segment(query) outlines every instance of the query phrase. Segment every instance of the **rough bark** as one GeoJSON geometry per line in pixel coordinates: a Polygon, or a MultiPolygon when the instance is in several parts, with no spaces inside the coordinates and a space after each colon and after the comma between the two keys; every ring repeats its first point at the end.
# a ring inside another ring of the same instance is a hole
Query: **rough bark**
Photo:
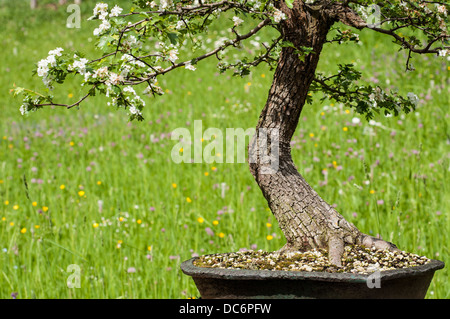
{"type": "Polygon", "coordinates": [[[287,244],[279,251],[303,251],[315,248],[328,249],[330,261],[340,267],[344,244],[360,244],[369,247],[373,245],[379,248],[397,249],[393,244],[368,236],[362,233],[319,196],[298,172],[291,157],[290,141],[296,129],[319,59],[326,37],[335,18],[327,14],[325,10],[310,10],[298,0],[292,10],[280,7],[289,17],[281,25],[281,32],[284,38],[294,44],[296,48],[311,47],[314,51],[301,59],[294,48],[285,46],[282,50],[266,104],[260,115],[255,136],[249,145],[249,159],[255,159],[249,162],[250,170],[263,193],[286,238],[287,244]],[[265,169],[271,163],[265,164],[260,160],[270,152],[270,147],[260,148],[261,129],[268,131],[275,130],[279,133],[274,140],[270,140],[271,135],[267,133],[268,145],[278,142],[278,170],[269,173],[265,169]]]}

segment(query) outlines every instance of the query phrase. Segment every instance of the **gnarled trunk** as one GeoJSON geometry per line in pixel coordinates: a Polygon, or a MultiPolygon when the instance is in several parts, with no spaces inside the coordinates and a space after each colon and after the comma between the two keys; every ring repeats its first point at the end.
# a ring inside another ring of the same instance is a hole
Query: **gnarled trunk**
{"type": "Polygon", "coordinates": [[[339,266],[345,244],[361,244],[367,246],[375,245],[380,248],[396,249],[394,245],[363,234],[353,225],[345,220],[339,213],[318,195],[298,172],[291,157],[290,141],[296,129],[319,59],[320,54],[328,32],[334,21],[319,11],[308,11],[299,1],[293,10],[284,10],[288,15],[288,19],[281,24],[281,31],[284,38],[294,44],[295,48],[308,47],[314,50],[301,59],[293,47],[283,47],[266,104],[260,116],[255,135],[249,146],[249,158],[255,160],[249,161],[250,170],[263,193],[288,242],[280,251],[303,251],[315,248],[327,248],[331,263],[339,266]],[[267,144],[278,143],[278,155],[277,169],[268,172],[267,166],[274,163],[263,164],[261,160],[272,147],[261,148],[261,139],[260,132],[277,130],[277,135],[267,134],[267,144]]]}

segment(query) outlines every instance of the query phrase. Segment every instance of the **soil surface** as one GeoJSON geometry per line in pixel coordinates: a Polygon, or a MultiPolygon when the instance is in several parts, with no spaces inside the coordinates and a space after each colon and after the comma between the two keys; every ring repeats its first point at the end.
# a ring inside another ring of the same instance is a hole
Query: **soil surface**
{"type": "Polygon", "coordinates": [[[231,269],[272,270],[322,272],[339,272],[362,273],[371,273],[375,271],[381,271],[412,267],[426,264],[431,260],[426,257],[402,251],[394,252],[366,248],[355,246],[347,246],[342,257],[342,267],[337,267],[331,264],[328,259],[328,253],[324,250],[315,250],[304,252],[289,253],[281,254],[277,252],[251,251],[253,250],[230,253],[201,256],[194,261],[194,265],[200,267],[231,269]]]}

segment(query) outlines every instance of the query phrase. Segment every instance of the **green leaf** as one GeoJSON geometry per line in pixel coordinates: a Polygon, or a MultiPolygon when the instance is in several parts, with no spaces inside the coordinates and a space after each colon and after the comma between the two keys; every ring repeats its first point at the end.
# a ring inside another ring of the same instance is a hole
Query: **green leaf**
{"type": "Polygon", "coordinates": [[[178,40],[178,35],[175,33],[167,33],[167,35],[171,43],[171,44],[176,45],[178,40]]]}
{"type": "Polygon", "coordinates": [[[291,9],[293,8],[293,4],[294,0],[285,0],[286,5],[291,9]]]}

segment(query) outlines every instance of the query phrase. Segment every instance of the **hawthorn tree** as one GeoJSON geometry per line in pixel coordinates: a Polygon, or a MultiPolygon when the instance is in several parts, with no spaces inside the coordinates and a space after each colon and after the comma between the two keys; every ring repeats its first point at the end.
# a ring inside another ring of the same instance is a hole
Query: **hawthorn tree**
{"type": "Polygon", "coordinates": [[[127,110],[131,120],[142,120],[145,102],[136,91],[138,86],[144,86],[142,94],[156,97],[165,93],[157,80],[162,76],[182,67],[191,73],[203,59],[217,59],[220,71],[232,70],[235,75],[244,76],[261,63],[266,63],[275,70],[267,101],[260,115],[255,135],[249,144],[249,158],[257,159],[249,162],[250,170],[286,238],[286,244],[279,251],[303,251],[315,248],[327,249],[330,261],[337,266],[341,265],[341,257],[345,245],[352,244],[391,250],[397,249],[394,244],[366,235],[360,231],[318,195],[298,172],[291,157],[290,141],[298,125],[299,118],[305,103],[311,102],[310,92],[323,92],[323,99],[332,99],[345,104],[369,119],[377,112],[396,115],[413,110],[418,100],[413,92],[405,96],[362,81],[360,72],[350,64],[339,65],[337,74],[322,74],[316,70],[322,50],[326,44],[331,46],[350,41],[359,41],[359,31],[366,29],[391,37],[398,49],[406,51],[406,70],[412,70],[411,57],[415,54],[431,54],[445,57],[449,49],[448,21],[447,16],[449,3],[442,1],[402,0],[379,1],[361,0],[166,0],[154,1],[133,0],[135,7],[126,14],[120,7],[105,3],[97,3],[90,19],[100,21],[93,32],[100,55],[90,60],[80,52],[69,53],[60,48],[50,51],[48,57],[38,62],[36,72],[50,91],[56,83],[63,83],[70,74],[79,78],[86,92],[77,102],[69,105],[55,102],[51,94],[43,94],[22,88],[15,88],[14,94],[23,94],[22,115],[47,106],[59,106],[69,109],[78,106],[90,96],[102,94],[110,98],[108,105],[127,110]],[[276,137],[268,137],[267,145],[278,144],[278,170],[268,173],[263,170],[268,165],[259,159],[269,155],[257,144],[261,129],[277,130],[276,137]],[[253,55],[233,61],[228,53],[235,48],[242,48],[267,28],[275,29],[276,36],[268,42],[261,43],[261,49],[253,55]],[[230,23],[221,27],[229,36],[219,38],[209,50],[202,36],[221,15],[230,23]],[[188,60],[180,61],[179,50],[190,47],[188,60]]]}

